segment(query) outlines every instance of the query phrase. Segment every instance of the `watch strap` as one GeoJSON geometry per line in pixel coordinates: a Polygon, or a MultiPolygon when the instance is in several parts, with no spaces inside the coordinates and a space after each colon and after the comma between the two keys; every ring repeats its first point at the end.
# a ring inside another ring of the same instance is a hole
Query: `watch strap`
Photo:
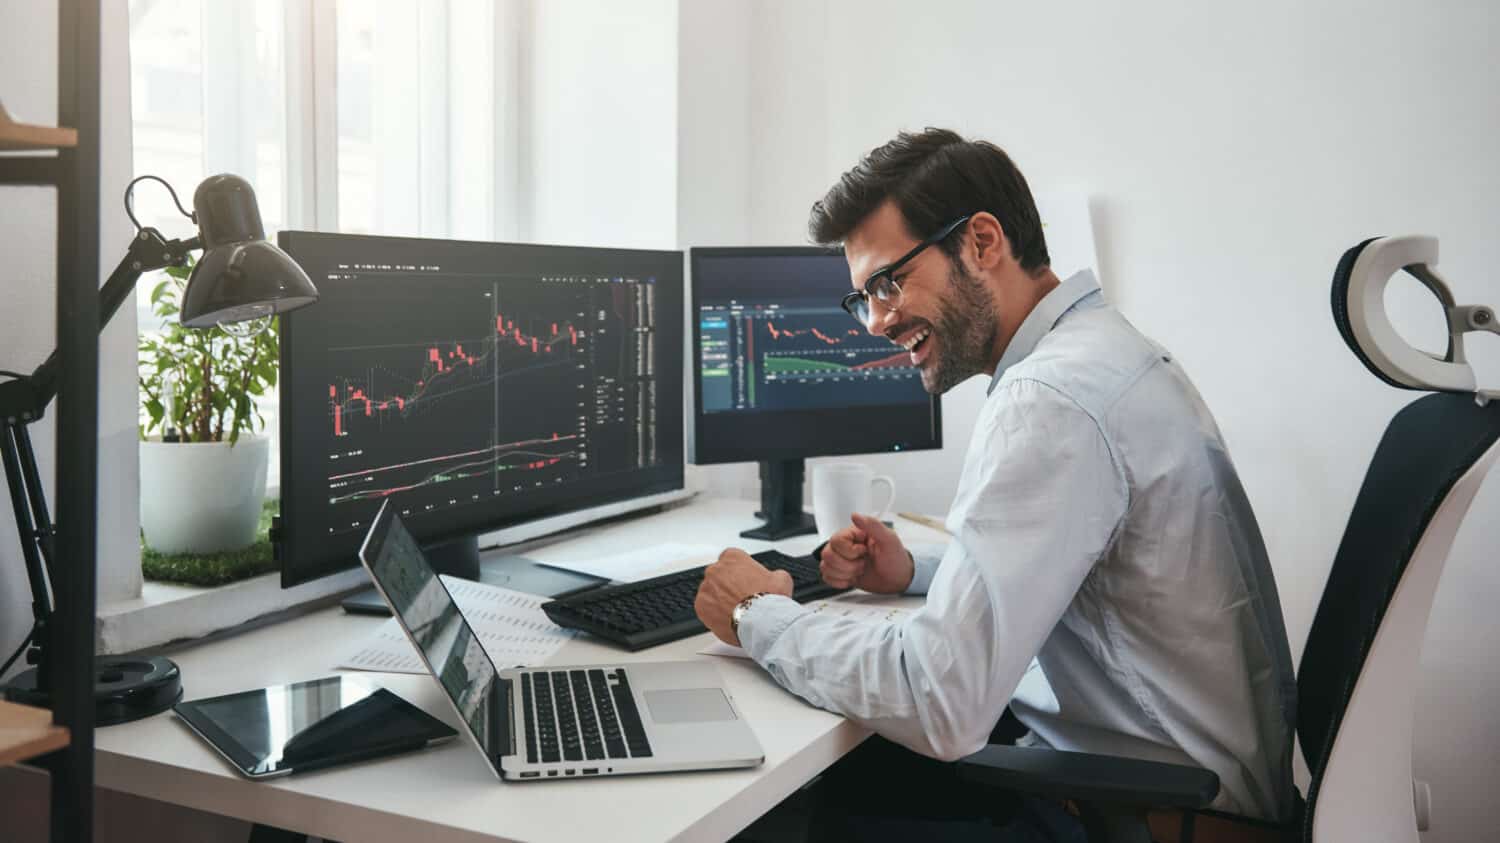
{"type": "Polygon", "coordinates": [[[751,603],[758,598],[765,596],[771,592],[762,591],[748,596],[739,602],[731,611],[731,631],[738,639],[740,621],[744,614],[749,608],[751,603]]]}

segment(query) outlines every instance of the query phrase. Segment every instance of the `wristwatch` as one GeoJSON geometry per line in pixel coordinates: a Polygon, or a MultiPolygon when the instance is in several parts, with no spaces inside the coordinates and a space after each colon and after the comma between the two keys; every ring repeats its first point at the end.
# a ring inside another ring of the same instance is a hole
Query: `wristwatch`
{"type": "Polygon", "coordinates": [[[731,616],[731,631],[737,639],[739,635],[738,631],[741,620],[751,604],[755,600],[770,593],[762,591],[748,596],[741,601],[732,609],[731,616]]]}

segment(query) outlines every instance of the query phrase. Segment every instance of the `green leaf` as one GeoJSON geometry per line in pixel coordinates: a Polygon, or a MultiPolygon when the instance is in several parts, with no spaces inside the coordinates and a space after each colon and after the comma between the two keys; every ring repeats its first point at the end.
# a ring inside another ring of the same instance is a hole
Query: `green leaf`
{"type": "Polygon", "coordinates": [[[152,312],[163,320],[158,330],[144,333],[137,340],[141,414],[146,420],[142,432],[170,423],[187,438],[195,437],[200,429],[208,429],[207,437],[237,441],[240,434],[266,426],[259,407],[279,381],[279,321],[274,318],[267,329],[252,337],[237,337],[216,328],[203,331],[185,329],[176,318],[180,315],[182,296],[194,261],[188,260],[182,267],[168,267],[151,288],[152,312]],[[163,396],[170,383],[175,394],[172,420],[165,419],[163,396]]]}

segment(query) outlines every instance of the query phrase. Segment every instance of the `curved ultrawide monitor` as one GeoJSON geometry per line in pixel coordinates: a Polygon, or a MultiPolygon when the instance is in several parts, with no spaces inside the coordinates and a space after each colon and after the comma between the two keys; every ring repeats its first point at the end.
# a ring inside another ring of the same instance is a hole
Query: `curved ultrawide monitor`
{"type": "Polygon", "coordinates": [[[851,289],[847,264],[840,252],[808,247],[691,249],[694,420],[690,449],[692,461],[699,464],[796,459],[820,456],[941,448],[940,400],[925,391],[907,352],[882,337],[872,336],[840,307],[840,298],[851,289]]]}
{"type": "Polygon", "coordinates": [[[284,587],[358,565],[357,549],[383,501],[390,500],[414,535],[425,544],[448,541],[558,515],[683,489],[683,264],[681,252],[564,247],[283,232],[278,244],[304,268],[321,293],[318,304],[281,317],[281,550],[284,587]]]}

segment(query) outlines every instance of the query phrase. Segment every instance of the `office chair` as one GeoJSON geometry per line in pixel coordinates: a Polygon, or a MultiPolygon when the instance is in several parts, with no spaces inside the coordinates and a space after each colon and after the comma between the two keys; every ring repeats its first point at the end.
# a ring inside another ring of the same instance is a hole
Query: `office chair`
{"type": "MultiPolygon", "coordinates": [[[[1311,776],[1305,803],[1279,836],[1308,843],[1419,841],[1411,776],[1411,752],[1419,657],[1436,585],[1454,538],[1479,487],[1500,453],[1500,392],[1480,391],[1464,355],[1463,335],[1473,330],[1500,333],[1491,307],[1459,306],[1435,270],[1438,240],[1429,236],[1368,239],[1345,252],[1335,271],[1332,288],[1333,319],[1350,349],[1374,375],[1394,387],[1435,393],[1417,399],[1395,414],[1377,447],[1352,511],[1321,598],[1298,670],[1298,733],[1311,776]],[[1449,345],[1442,358],[1409,346],[1394,330],[1385,312],[1384,291],[1398,268],[1415,277],[1441,301],[1448,319],[1449,345]]],[[[1082,753],[993,745],[959,762],[962,777],[1013,791],[1071,800],[1077,807],[1091,843],[1132,843],[1151,839],[1142,818],[1152,808],[1178,808],[1185,812],[1179,840],[1192,840],[1194,813],[1207,807],[1218,792],[1218,776],[1205,769],[1082,753]]]]}

